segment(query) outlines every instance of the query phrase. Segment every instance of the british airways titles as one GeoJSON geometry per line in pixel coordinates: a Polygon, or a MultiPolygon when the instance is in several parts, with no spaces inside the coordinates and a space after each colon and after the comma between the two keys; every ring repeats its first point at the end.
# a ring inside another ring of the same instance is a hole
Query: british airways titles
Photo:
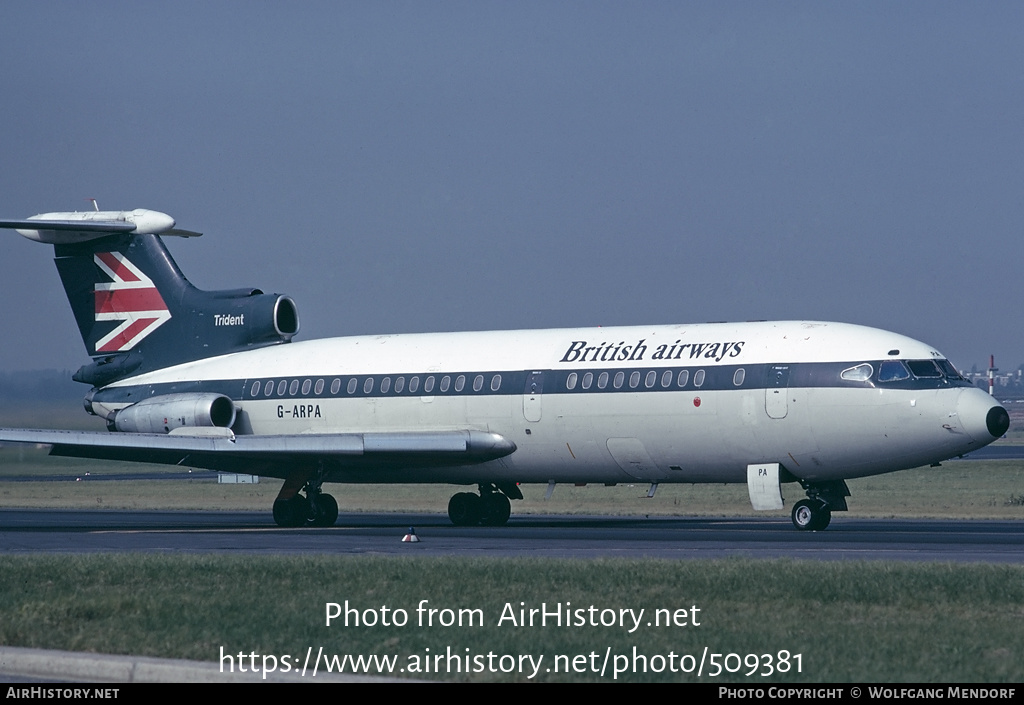
{"type": "MultiPolygon", "coordinates": [[[[645,338],[627,345],[625,341],[614,343],[602,342],[598,344],[590,344],[586,341],[573,341],[561,359],[562,363],[584,362],[643,361],[649,351],[645,338]]],[[[649,360],[711,359],[718,362],[727,357],[735,359],[742,351],[745,341],[731,342],[706,342],[681,344],[679,339],[672,344],[662,344],[654,348],[649,360]]]]}

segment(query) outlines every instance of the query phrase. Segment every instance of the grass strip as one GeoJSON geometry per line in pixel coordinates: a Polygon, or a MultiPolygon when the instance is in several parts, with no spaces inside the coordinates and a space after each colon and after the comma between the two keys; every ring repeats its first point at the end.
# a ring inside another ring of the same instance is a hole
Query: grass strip
{"type": "Polygon", "coordinates": [[[394,655],[399,669],[418,663],[421,671],[396,675],[451,680],[524,681],[532,669],[498,672],[464,672],[465,656],[545,656],[534,681],[612,681],[612,661],[603,678],[590,669],[608,653],[630,660],[618,681],[809,682],[1021,682],[1024,678],[1024,573],[1021,566],[729,560],[700,561],[443,558],[350,556],[248,557],[101,554],[80,556],[0,556],[0,642],[7,645],[217,661],[220,654],[291,655],[301,664],[308,646],[331,654],[394,655]],[[668,655],[700,657],[706,646],[710,653],[739,654],[722,663],[736,668],[747,654],[762,656],[786,650],[793,656],[789,673],[745,677],[748,667],[714,678],[670,671],[668,655]],[[595,610],[582,626],[549,625],[518,625],[520,609],[554,608],[595,610]],[[326,603],[346,603],[360,612],[360,625],[325,624],[326,603]],[[639,628],[626,616],[626,627],[591,625],[592,614],[607,621],[622,609],[645,610],[639,628]],[[686,618],[687,626],[648,626],[658,608],[686,618]],[[424,658],[448,653],[461,658],[436,672],[423,670],[424,658]],[[406,626],[382,626],[382,606],[407,613],[406,626]],[[436,612],[433,626],[419,626],[417,608],[424,599],[436,612]],[[442,618],[456,619],[460,612],[475,624],[440,626],[442,618]],[[554,673],[556,655],[570,671],[554,673]],[[647,661],[633,661],[634,647],[647,661]]]}

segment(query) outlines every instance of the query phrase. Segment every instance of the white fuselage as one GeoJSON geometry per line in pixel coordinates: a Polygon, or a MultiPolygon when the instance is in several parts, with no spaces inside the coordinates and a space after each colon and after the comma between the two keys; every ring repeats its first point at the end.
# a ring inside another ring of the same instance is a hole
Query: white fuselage
{"type": "Polygon", "coordinates": [[[926,385],[842,381],[840,370],[884,360],[942,360],[941,354],[923,343],[885,331],[846,324],[810,322],[755,322],[726,324],[368,336],[291,343],[197,361],[127,379],[104,389],[96,412],[111,411],[132,402],[117,399],[117,391],[148,394],[213,389],[232,397],[240,414],[235,433],[269,435],[441,430],[477,430],[497,433],[514,442],[518,449],[507,457],[474,466],[336,473],[331,480],[365,482],[745,482],[748,464],[779,463],[795,476],[813,482],[871,475],[932,463],[965,453],[989,443],[984,416],[994,403],[988,395],[963,383],[930,379],[926,385]]]}

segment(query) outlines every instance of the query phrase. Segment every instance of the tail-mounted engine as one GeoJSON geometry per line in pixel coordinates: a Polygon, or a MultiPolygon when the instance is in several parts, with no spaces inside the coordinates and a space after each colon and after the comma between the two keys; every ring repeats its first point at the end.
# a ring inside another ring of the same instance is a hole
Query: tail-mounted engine
{"type": "Polygon", "coordinates": [[[289,342],[299,331],[299,320],[297,306],[290,296],[264,293],[260,289],[243,289],[237,290],[209,292],[204,306],[197,309],[198,315],[194,324],[194,334],[210,345],[230,351],[267,344],[289,342]]]}
{"type": "Polygon", "coordinates": [[[153,397],[116,411],[108,422],[112,430],[134,433],[169,433],[175,429],[185,427],[229,428],[235,423],[236,409],[231,399],[225,395],[215,394],[201,394],[181,393],[153,397]]]}

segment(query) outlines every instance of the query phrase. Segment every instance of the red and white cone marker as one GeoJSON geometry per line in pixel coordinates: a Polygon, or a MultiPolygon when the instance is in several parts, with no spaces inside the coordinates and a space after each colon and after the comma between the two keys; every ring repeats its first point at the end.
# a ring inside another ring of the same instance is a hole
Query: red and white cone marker
{"type": "Polygon", "coordinates": [[[410,526],[408,533],[403,537],[402,542],[415,543],[420,541],[419,537],[417,536],[414,528],[410,526]]]}

